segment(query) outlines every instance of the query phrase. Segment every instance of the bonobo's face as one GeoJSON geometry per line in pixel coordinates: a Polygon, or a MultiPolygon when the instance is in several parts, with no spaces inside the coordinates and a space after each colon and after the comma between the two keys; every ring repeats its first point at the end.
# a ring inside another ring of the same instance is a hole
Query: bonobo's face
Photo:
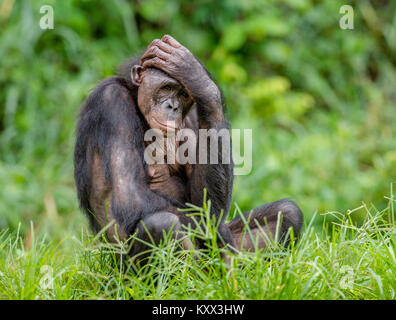
{"type": "Polygon", "coordinates": [[[144,69],[139,66],[133,66],[131,75],[133,83],[139,86],[138,91],[138,105],[151,128],[156,128],[166,132],[173,132],[182,128],[184,118],[192,106],[193,101],[184,88],[180,83],[163,72],[157,69],[151,68],[144,69]]]}

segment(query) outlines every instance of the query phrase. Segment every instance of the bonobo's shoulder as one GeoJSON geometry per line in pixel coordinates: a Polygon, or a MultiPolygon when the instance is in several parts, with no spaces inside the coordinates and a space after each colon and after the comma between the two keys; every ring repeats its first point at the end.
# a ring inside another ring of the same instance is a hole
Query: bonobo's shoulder
{"type": "Polygon", "coordinates": [[[132,85],[132,83],[128,83],[127,79],[118,76],[114,76],[105,79],[95,86],[85,102],[81,110],[82,115],[89,113],[88,115],[94,117],[99,113],[106,112],[106,110],[114,110],[118,107],[121,107],[125,105],[132,106],[136,108],[137,104],[137,88],[132,85]],[[119,102],[124,101],[124,104],[119,102]]]}
{"type": "Polygon", "coordinates": [[[131,82],[126,79],[122,77],[117,76],[113,76],[105,79],[100,82],[93,90],[93,94],[101,94],[104,98],[108,97],[109,98],[113,98],[120,95],[122,96],[129,95],[136,95],[137,89],[131,82]]]}

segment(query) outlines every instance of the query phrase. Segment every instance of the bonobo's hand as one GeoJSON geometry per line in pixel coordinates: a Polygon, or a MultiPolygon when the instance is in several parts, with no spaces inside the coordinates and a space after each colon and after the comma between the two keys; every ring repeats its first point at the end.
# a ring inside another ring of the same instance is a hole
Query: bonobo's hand
{"type": "Polygon", "coordinates": [[[163,71],[180,82],[194,99],[205,104],[209,104],[213,106],[221,102],[220,92],[215,84],[201,64],[190,51],[169,35],[164,35],[161,40],[157,39],[153,40],[141,58],[140,63],[143,67],[151,67],[159,69],[163,71]]]}

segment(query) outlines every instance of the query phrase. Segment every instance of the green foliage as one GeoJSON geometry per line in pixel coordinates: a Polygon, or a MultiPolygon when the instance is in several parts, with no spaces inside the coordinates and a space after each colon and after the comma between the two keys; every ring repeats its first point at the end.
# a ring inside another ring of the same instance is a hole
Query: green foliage
{"type": "MultiPolygon", "coordinates": [[[[156,37],[169,33],[195,53],[208,67],[218,81],[226,97],[229,117],[234,128],[253,128],[253,167],[251,175],[236,177],[234,188],[234,201],[245,211],[266,202],[289,196],[301,205],[307,220],[314,212],[343,211],[364,201],[379,206],[390,184],[395,181],[396,149],[395,130],[396,44],[395,3],[391,1],[350,1],[355,10],[355,30],[341,30],[338,25],[342,0],[308,0],[190,1],[180,0],[110,1],[0,0],[0,227],[15,230],[21,221],[21,232],[25,233],[31,219],[39,232],[47,232],[52,239],[60,239],[71,233],[79,231],[84,219],[78,209],[72,172],[72,157],[76,119],[79,107],[90,91],[102,78],[112,75],[117,65],[126,57],[138,53],[156,37]],[[39,29],[40,7],[46,4],[54,6],[55,27],[52,31],[39,29]]],[[[354,213],[354,218],[363,221],[366,213],[362,211],[354,213]]]]}

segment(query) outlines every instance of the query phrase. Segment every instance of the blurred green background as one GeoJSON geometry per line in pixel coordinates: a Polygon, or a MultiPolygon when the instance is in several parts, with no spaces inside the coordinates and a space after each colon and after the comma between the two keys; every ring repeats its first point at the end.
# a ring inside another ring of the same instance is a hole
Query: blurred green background
{"type": "MultiPolygon", "coordinates": [[[[245,211],[255,206],[284,197],[290,197],[299,203],[308,219],[317,211],[321,213],[335,210],[341,212],[357,207],[363,201],[381,208],[386,206],[391,184],[396,178],[396,11],[396,1],[283,0],[257,0],[191,1],[177,0],[103,1],[0,0],[0,228],[15,229],[21,221],[23,231],[31,219],[37,229],[58,238],[76,232],[86,225],[85,217],[79,212],[74,185],[72,155],[74,146],[76,118],[80,106],[91,90],[100,80],[113,74],[118,64],[131,55],[141,52],[154,39],[168,32],[187,47],[206,64],[224,92],[228,106],[228,116],[234,128],[253,128],[253,168],[250,175],[235,178],[233,200],[245,211]],[[339,27],[340,7],[348,3],[354,7],[354,30],[343,30],[339,27]],[[40,6],[53,5],[55,29],[40,30],[40,6]]],[[[358,212],[354,218],[362,218],[363,214],[358,212]]]]}

